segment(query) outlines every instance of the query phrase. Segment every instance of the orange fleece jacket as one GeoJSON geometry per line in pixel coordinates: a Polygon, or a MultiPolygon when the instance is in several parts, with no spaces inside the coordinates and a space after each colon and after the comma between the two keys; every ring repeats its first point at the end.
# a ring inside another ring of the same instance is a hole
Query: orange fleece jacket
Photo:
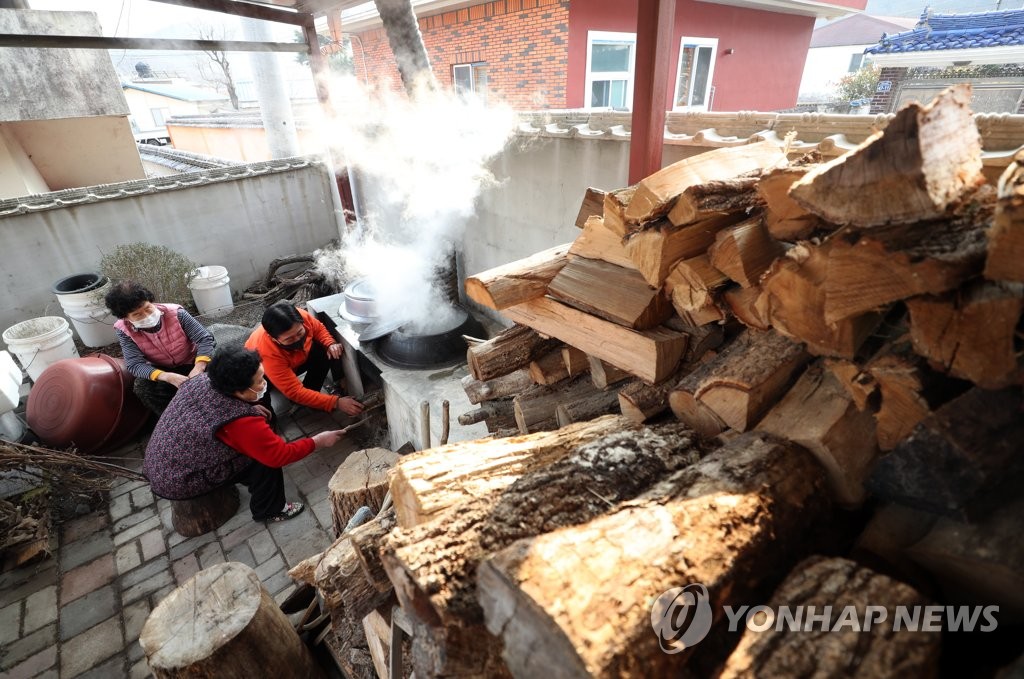
{"type": "Polygon", "coordinates": [[[306,331],[302,349],[286,350],[273,340],[261,326],[256,328],[245,343],[245,347],[259,353],[264,369],[266,378],[286,397],[293,402],[319,410],[331,411],[336,408],[339,397],[305,388],[295,373],[295,369],[301,366],[307,360],[313,341],[317,341],[326,348],[335,343],[335,339],[321,322],[308,312],[298,309],[306,331]]]}

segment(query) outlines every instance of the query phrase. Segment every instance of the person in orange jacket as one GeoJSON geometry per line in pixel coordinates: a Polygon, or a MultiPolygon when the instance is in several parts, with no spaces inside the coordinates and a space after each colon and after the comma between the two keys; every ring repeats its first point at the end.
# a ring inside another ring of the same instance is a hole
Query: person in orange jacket
{"type": "Polygon", "coordinates": [[[335,382],[342,377],[341,359],[344,347],[316,317],[283,300],[268,307],[264,313],[260,327],[256,328],[245,343],[245,348],[259,352],[267,381],[289,400],[297,404],[328,412],[337,410],[351,416],[361,414],[363,405],[351,397],[344,397],[321,392],[327,373],[331,371],[335,382]],[[297,376],[304,372],[306,376],[301,382],[297,376]]]}

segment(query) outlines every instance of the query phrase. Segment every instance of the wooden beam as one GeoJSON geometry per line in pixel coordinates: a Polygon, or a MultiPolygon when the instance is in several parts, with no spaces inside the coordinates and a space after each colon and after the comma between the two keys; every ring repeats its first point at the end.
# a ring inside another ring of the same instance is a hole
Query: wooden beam
{"type": "Polygon", "coordinates": [[[271,7],[267,5],[247,2],[240,0],[153,0],[160,3],[184,7],[218,12],[237,16],[302,26],[307,17],[311,20],[312,14],[301,13],[282,7],[271,7]]]}
{"type": "Polygon", "coordinates": [[[200,51],[253,52],[309,53],[309,47],[304,43],[293,43],[213,40],[193,40],[91,36],[79,36],[0,33],[0,47],[82,49],[126,49],[149,50],[200,51]]]}
{"type": "Polygon", "coordinates": [[[672,67],[670,52],[672,48],[676,4],[675,0],[639,0],[637,18],[637,37],[632,121],[631,128],[629,176],[631,185],[659,170],[662,162],[666,111],[665,98],[668,89],[672,67]]]}

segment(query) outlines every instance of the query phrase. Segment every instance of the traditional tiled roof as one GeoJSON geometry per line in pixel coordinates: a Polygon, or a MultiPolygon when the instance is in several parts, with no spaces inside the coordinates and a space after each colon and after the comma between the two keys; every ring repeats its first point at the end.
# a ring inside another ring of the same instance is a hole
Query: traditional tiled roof
{"type": "Polygon", "coordinates": [[[241,165],[245,163],[238,161],[218,158],[211,156],[184,151],[167,146],[156,146],[148,144],[136,144],[142,160],[168,167],[183,173],[241,165]]]}
{"type": "Polygon", "coordinates": [[[967,49],[1024,45],[1024,10],[1009,10],[962,14],[931,14],[927,8],[916,26],[912,30],[892,35],[883,35],[880,43],[865,50],[867,54],[882,54],[967,49]]]}

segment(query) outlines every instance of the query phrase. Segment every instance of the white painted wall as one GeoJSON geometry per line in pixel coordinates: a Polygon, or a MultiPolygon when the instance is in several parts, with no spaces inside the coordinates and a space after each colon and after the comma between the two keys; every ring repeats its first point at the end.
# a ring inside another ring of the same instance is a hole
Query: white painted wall
{"type": "Polygon", "coordinates": [[[861,54],[870,44],[809,48],[798,95],[798,101],[819,101],[828,99],[839,79],[848,74],[851,57],[855,54],[861,54]]]}
{"type": "Polygon", "coordinates": [[[25,151],[16,135],[12,133],[10,124],[0,123],[0,199],[37,193],[46,192],[50,190],[45,181],[25,151]]]}
{"type": "MultiPolygon", "coordinates": [[[[67,207],[0,217],[0,269],[4,293],[0,298],[0,331],[20,321],[43,315],[60,314],[60,308],[50,288],[57,279],[71,274],[96,270],[102,255],[120,244],[143,241],[170,247],[200,263],[227,266],[233,291],[242,290],[264,274],[272,258],[314,250],[337,236],[330,193],[329,175],[322,165],[317,164],[235,180],[106,200],[67,207]]],[[[179,179],[195,181],[197,175],[183,175],[179,179]]],[[[140,185],[127,185],[139,191],[140,185]]]]}

